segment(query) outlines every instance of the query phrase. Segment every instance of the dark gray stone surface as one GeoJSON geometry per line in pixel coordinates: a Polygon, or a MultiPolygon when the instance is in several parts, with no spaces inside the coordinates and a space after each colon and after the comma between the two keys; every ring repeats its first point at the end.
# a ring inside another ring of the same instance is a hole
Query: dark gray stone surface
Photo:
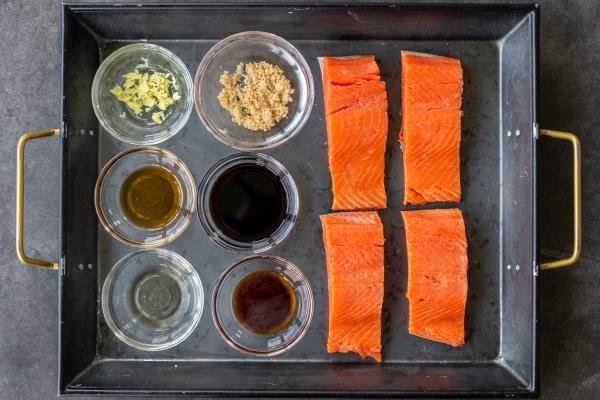
{"type": "MultiPolygon", "coordinates": [[[[543,399],[600,398],[600,364],[597,353],[600,349],[600,291],[600,272],[596,265],[600,259],[600,228],[598,210],[600,199],[600,138],[597,133],[600,122],[600,2],[593,0],[568,1],[542,0],[541,49],[541,92],[540,125],[545,128],[572,131],[579,134],[583,150],[583,252],[581,260],[574,268],[540,273],[539,282],[540,373],[543,399]]],[[[58,126],[60,119],[60,24],[59,3],[51,0],[1,1],[0,4],[0,149],[0,399],[45,399],[54,397],[56,392],[57,340],[57,277],[55,271],[45,271],[23,266],[16,260],[14,248],[14,221],[15,147],[19,136],[25,131],[58,126]]],[[[28,251],[35,256],[54,260],[58,253],[58,163],[59,149],[57,140],[34,141],[27,149],[26,240],[28,251]]],[[[568,146],[544,140],[541,151],[541,254],[546,260],[564,256],[570,252],[571,215],[570,210],[570,150],[568,146]]]]}

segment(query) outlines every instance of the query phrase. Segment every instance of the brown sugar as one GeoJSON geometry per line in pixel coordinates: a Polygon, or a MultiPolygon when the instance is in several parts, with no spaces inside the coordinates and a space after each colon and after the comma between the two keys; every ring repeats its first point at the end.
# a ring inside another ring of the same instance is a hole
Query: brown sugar
{"type": "Polygon", "coordinates": [[[241,63],[237,65],[235,73],[224,72],[219,79],[223,87],[218,97],[221,106],[230,113],[234,122],[248,129],[255,131],[267,131],[288,115],[288,105],[292,100],[294,89],[280,67],[263,61],[245,64],[241,63]]]}

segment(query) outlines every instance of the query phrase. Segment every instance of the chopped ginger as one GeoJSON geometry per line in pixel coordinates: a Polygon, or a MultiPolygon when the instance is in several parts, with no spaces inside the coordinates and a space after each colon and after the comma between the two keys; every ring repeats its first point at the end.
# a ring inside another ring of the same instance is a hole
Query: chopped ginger
{"type": "MultiPolygon", "coordinates": [[[[114,86],[111,92],[119,100],[125,103],[136,115],[140,115],[143,111],[147,113],[157,109],[161,111],[152,112],[152,119],[155,123],[160,124],[164,122],[165,116],[164,112],[177,101],[182,98],[180,93],[176,91],[178,87],[174,78],[171,74],[167,74],[160,72],[146,72],[142,73],[136,68],[135,70],[124,75],[125,81],[122,87],[118,85],[114,86]],[[174,90],[171,94],[171,85],[174,90]]],[[[138,67],[146,67],[143,63],[138,67]]],[[[146,64],[148,60],[144,60],[146,64]]]]}
{"type": "Polygon", "coordinates": [[[155,123],[160,124],[162,124],[165,118],[164,112],[161,111],[159,112],[152,113],[152,119],[155,123]]]}

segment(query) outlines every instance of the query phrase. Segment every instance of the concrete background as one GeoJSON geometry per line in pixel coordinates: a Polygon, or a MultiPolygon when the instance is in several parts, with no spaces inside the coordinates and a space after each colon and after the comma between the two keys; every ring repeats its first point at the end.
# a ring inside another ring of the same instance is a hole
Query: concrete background
{"type": "MultiPolygon", "coordinates": [[[[541,273],[539,279],[540,374],[543,399],[600,399],[600,289],[600,271],[596,265],[600,259],[600,135],[600,2],[596,0],[565,1],[557,0],[542,0],[541,47],[541,92],[540,127],[577,132],[583,147],[583,252],[581,260],[574,268],[541,273]]],[[[57,273],[23,266],[16,259],[14,247],[15,150],[18,137],[26,131],[59,126],[60,119],[60,24],[59,1],[0,1],[0,345],[0,399],[46,399],[55,397],[57,358],[57,273]]],[[[28,146],[26,174],[26,243],[30,255],[55,260],[58,253],[59,151],[58,140],[38,140],[28,146]]],[[[569,146],[544,141],[541,153],[541,208],[540,219],[542,257],[549,259],[565,256],[570,252],[570,167],[569,146]]]]}

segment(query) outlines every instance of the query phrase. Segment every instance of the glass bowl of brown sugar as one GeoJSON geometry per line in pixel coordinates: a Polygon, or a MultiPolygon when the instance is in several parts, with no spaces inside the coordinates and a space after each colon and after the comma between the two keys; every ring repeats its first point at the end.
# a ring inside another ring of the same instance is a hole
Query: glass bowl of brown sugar
{"type": "Polygon", "coordinates": [[[216,138],[227,145],[240,150],[255,151],[273,148],[287,142],[298,134],[308,119],[312,108],[314,97],[314,83],[310,69],[303,56],[292,44],[280,37],[264,32],[249,31],[232,35],[220,41],[208,51],[199,65],[194,81],[194,102],[199,116],[208,131],[216,138]]]}

